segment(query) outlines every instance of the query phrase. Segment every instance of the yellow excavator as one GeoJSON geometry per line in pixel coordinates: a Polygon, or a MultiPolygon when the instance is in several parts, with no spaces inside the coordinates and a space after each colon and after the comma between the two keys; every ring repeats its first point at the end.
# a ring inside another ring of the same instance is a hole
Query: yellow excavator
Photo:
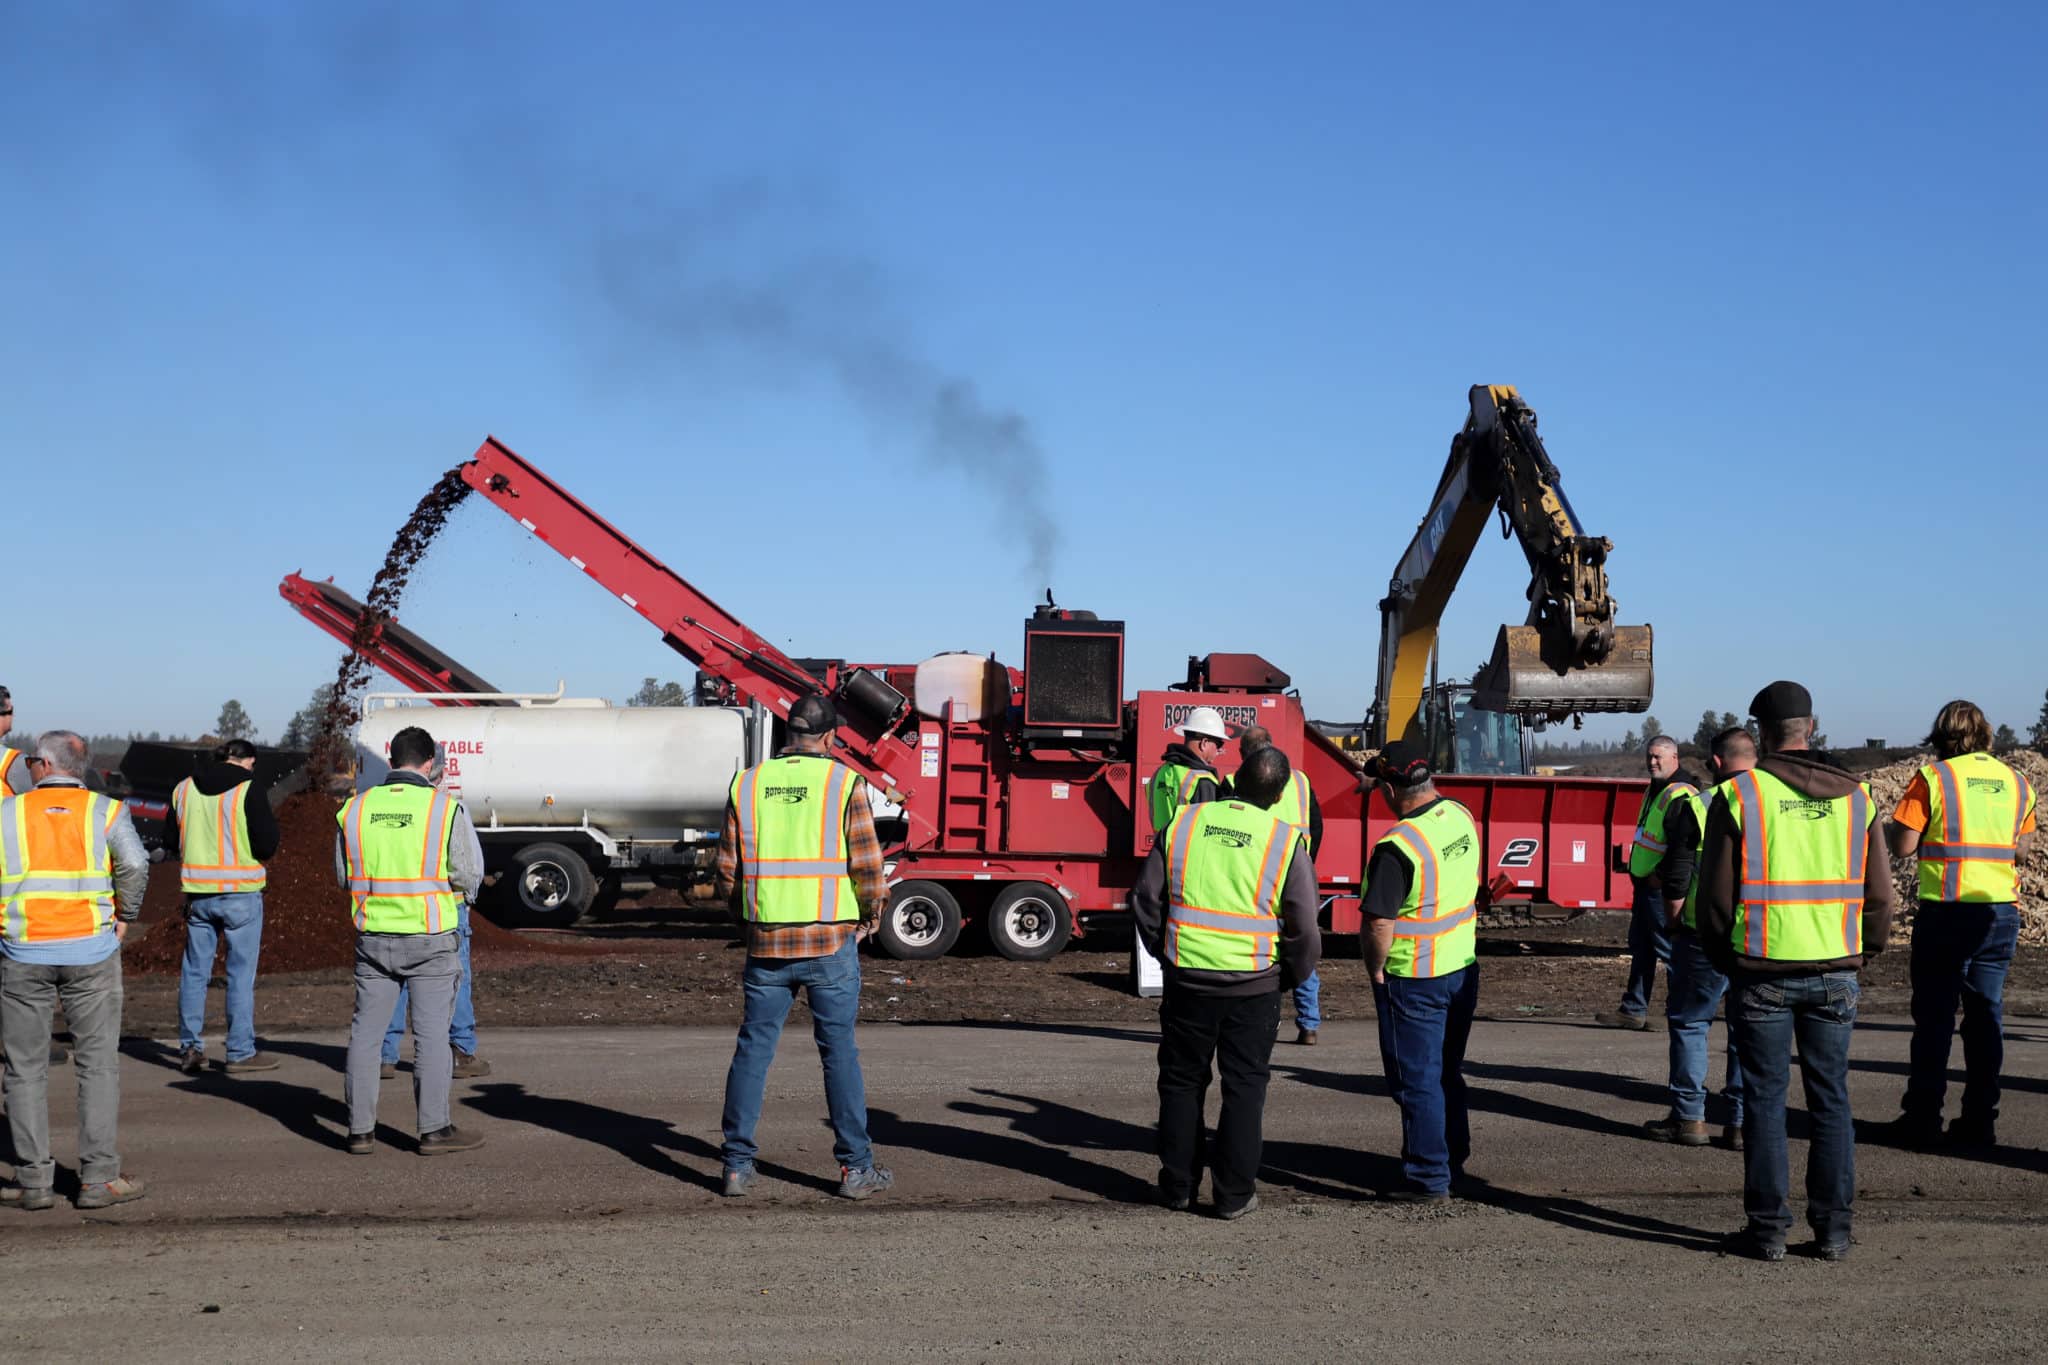
{"type": "Polygon", "coordinates": [[[1374,706],[1366,724],[1366,747],[1376,749],[1397,736],[1429,744],[1439,771],[1527,773],[1526,722],[1555,722],[1589,713],[1647,711],[1653,694],[1652,627],[1618,625],[1605,567],[1612,541],[1586,534],[1537,432],[1537,415],[1510,385],[1474,385],[1469,392],[1470,416],[1456,437],[1427,515],[1399,561],[1381,608],[1382,628],[1374,706]],[[1517,539],[1532,573],[1525,624],[1502,626],[1491,659],[1469,685],[1437,681],[1438,623],[1490,515],[1498,512],[1504,533],[1517,539]]]}

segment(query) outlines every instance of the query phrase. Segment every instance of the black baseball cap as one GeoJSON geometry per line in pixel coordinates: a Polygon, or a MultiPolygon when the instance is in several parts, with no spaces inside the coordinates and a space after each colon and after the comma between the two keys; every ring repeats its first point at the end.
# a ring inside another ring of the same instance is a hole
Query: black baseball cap
{"type": "Polygon", "coordinates": [[[1415,741],[1397,740],[1387,745],[1366,762],[1365,772],[1370,777],[1404,787],[1416,786],[1432,778],[1428,755],[1423,745],[1415,741]]]}
{"type": "Polygon", "coordinates": [[[1774,724],[1788,720],[1811,717],[1814,713],[1812,698],[1807,688],[1793,681],[1779,680],[1768,685],[1755,696],[1750,705],[1750,713],[1759,723],[1774,724]]]}
{"type": "Polygon", "coordinates": [[[808,735],[826,734],[835,731],[839,724],[836,708],[830,700],[823,695],[812,693],[800,698],[790,709],[787,725],[792,732],[808,735]]]}

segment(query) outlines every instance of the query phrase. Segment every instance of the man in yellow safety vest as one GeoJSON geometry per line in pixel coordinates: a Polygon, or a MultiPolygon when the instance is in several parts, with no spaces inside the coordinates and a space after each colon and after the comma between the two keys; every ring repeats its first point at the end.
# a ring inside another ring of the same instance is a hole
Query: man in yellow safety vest
{"type": "Polygon", "coordinates": [[[1361,947],[1373,985],[1382,1062],[1390,1092],[1402,1110],[1403,1187],[1383,1192],[1383,1197],[1401,1202],[1437,1202],[1449,1199],[1453,1181],[1463,1176],[1470,1149],[1466,1086],[1462,1069],[1477,999],[1476,930],[1484,857],[1477,828],[1466,807],[1437,793],[1424,746],[1396,740],[1369,761],[1365,773],[1379,785],[1398,818],[1377,842],[1366,869],[1361,947]]]}
{"type": "Polygon", "coordinates": [[[1992,730],[1982,710],[1969,701],[1956,700],[1941,707],[1927,740],[1937,758],[1918,772],[1890,818],[1890,851],[1899,860],[1917,859],[1918,905],[1911,948],[1912,1030],[1909,1077],[1893,1134],[1904,1146],[1925,1147],[1944,1135],[1953,1147],[1995,1146],[2003,1052],[2002,995],[2018,937],[2018,858],[2029,849],[2036,831],[2036,793],[2025,775],[1991,755],[1992,730]],[[1959,1002],[1966,1076],[1960,1117],[1941,1133],[1947,1070],[1959,1002]]]}
{"type": "Polygon", "coordinates": [[[839,724],[835,706],[822,695],[808,694],[789,707],[787,747],[775,757],[739,773],[732,782],[718,854],[717,890],[745,923],[748,952],[743,974],[743,1017],[726,1083],[722,1125],[723,1194],[744,1197],[757,1182],[755,1132],[763,1106],[767,1074],[788,1014],[800,990],[806,996],[821,1057],[842,1197],[859,1200],[891,1188],[893,1173],[875,1163],[855,1032],[861,985],[858,944],[876,928],[889,895],[865,780],[828,756],[839,724]]]}
{"type": "Polygon", "coordinates": [[[350,1154],[374,1154],[382,1043],[402,986],[409,997],[414,1044],[414,1081],[420,1154],[430,1156],[470,1150],[483,1145],[483,1138],[455,1127],[449,1113],[454,1064],[449,1025],[462,970],[458,928],[464,905],[475,898],[483,877],[482,851],[471,819],[456,796],[434,785],[429,775],[436,760],[435,740],[423,727],[406,726],[391,738],[386,779],[357,793],[340,809],[335,850],[336,877],[349,892],[352,918],[358,933],[354,972],[355,990],[345,1075],[350,1154]]]}
{"type": "MultiPolygon", "coordinates": [[[[1306,838],[1306,849],[1312,864],[1322,842],[1323,820],[1321,810],[1307,777],[1298,767],[1291,771],[1288,785],[1268,810],[1293,826],[1306,838]]],[[[1313,1046],[1318,1042],[1320,1022],[1320,972],[1313,971],[1294,985],[1292,992],[1297,1028],[1296,1045],[1313,1046]]],[[[1265,726],[1255,724],[1246,727],[1239,736],[1241,761],[1273,743],[1270,732],[1265,726]]]]}
{"type": "Polygon", "coordinates": [[[143,1197],[144,1181],[123,1175],[116,1146],[120,1084],[118,1051],[123,995],[120,947],[141,910],[150,864],[124,804],[85,787],[90,758],[85,740],[73,732],[50,731],[41,736],[27,761],[35,781],[31,789],[0,800],[0,1047],[4,1047],[6,1110],[14,1148],[15,1181],[0,1192],[0,1202],[29,1210],[47,1209],[56,1202],[48,1120],[48,1067],[53,1009],[60,999],[74,1036],[81,1191],[76,1206],[91,1210],[143,1197]]]}
{"type": "Polygon", "coordinates": [[[1596,1022],[1612,1027],[1645,1031],[1650,1028],[1649,1007],[1659,962],[1666,964],[1668,998],[1671,951],[1670,917],[1657,874],[1669,841],[1665,825],[1675,809],[1697,805],[1698,788],[1680,769],[1680,755],[1675,739],[1661,734],[1647,744],[1645,762],[1650,779],[1627,856],[1627,867],[1632,883],[1632,904],[1629,931],[1630,969],[1618,1009],[1596,1014],[1596,1022]]]}
{"type": "Polygon", "coordinates": [[[1234,1220],[1258,1207],[1254,1181],[1261,1161],[1263,1105],[1280,1013],[1279,990],[1313,973],[1320,953],[1315,879],[1301,832],[1269,811],[1287,788],[1290,770],[1285,754],[1270,745],[1243,760],[1230,798],[1180,808],[1146,859],[1130,897],[1135,932],[1165,971],[1158,1056],[1160,1201],[1171,1210],[1190,1209],[1206,1163],[1216,1217],[1234,1220]],[[1205,1150],[1202,1115],[1213,1063],[1221,1079],[1222,1101],[1213,1147],[1205,1150]]]}
{"type": "Polygon", "coordinates": [[[1847,1073],[1862,963],[1887,943],[1893,904],[1890,867],[1869,788],[1849,773],[1819,760],[1810,750],[1815,727],[1811,695],[1797,683],[1779,680],[1763,689],[1751,702],[1762,758],[1717,793],[1704,832],[1696,919],[1701,947],[1730,981],[1728,1013],[1744,1075],[1744,1228],[1731,1238],[1730,1250],[1770,1261],[1782,1260],[1791,1223],[1786,1122],[1791,1054],[1796,1037],[1812,1134],[1808,1156],[1806,1213],[1817,1255],[1833,1262],[1849,1255],[1854,1191],[1854,1132],[1847,1073]]]}
{"type": "Polygon", "coordinates": [[[171,802],[185,903],[186,938],[179,985],[180,1071],[198,1075],[205,1067],[203,1031],[206,996],[218,947],[224,942],[226,953],[226,1021],[225,1072],[239,1074],[275,1070],[279,1059],[255,1047],[254,992],[263,922],[264,865],[278,850],[279,830],[267,793],[253,781],[258,751],[247,739],[232,739],[216,748],[208,765],[176,786],[171,802]]]}
{"type": "Polygon", "coordinates": [[[1168,746],[1149,784],[1149,807],[1155,832],[1164,831],[1182,806],[1218,799],[1222,791],[1222,780],[1214,766],[1227,740],[1225,721],[1213,707],[1195,707],[1179,728],[1183,739],[1168,746]]]}

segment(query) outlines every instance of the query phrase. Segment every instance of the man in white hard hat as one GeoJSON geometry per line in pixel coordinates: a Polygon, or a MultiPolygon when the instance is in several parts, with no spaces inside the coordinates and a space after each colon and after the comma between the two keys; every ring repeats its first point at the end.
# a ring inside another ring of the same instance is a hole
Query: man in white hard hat
{"type": "Polygon", "coordinates": [[[1220,799],[1222,781],[1214,766],[1228,738],[1224,721],[1214,707],[1194,707],[1179,730],[1182,740],[1168,746],[1150,784],[1150,807],[1154,831],[1165,831],[1183,806],[1220,799]]]}

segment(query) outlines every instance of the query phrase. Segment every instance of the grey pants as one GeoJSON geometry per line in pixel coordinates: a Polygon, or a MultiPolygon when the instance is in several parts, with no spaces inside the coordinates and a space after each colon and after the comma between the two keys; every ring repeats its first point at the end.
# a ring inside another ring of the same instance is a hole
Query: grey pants
{"type": "Polygon", "coordinates": [[[56,1171],[49,1136],[48,1071],[54,1006],[61,1000],[74,1037],[80,1178],[85,1185],[111,1182],[122,1175],[116,1146],[119,1099],[119,1041],[123,999],[120,953],[116,951],[101,962],[85,966],[55,966],[0,959],[0,1043],[6,1054],[4,1084],[7,1115],[15,1153],[17,1182],[27,1189],[49,1189],[56,1171]]]}
{"type": "Polygon", "coordinates": [[[351,1134],[369,1133],[375,1129],[380,1085],[381,1052],[384,1036],[392,1021],[401,986],[406,987],[414,1042],[414,1086],[419,1134],[424,1134],[448,1127],[454,1061],[449,1035],[453,1007],[461,970],[456,931],[427,935],[359,934],[354,972],[355,991],[345,1075],[345,1095],[351,1134]]]}

